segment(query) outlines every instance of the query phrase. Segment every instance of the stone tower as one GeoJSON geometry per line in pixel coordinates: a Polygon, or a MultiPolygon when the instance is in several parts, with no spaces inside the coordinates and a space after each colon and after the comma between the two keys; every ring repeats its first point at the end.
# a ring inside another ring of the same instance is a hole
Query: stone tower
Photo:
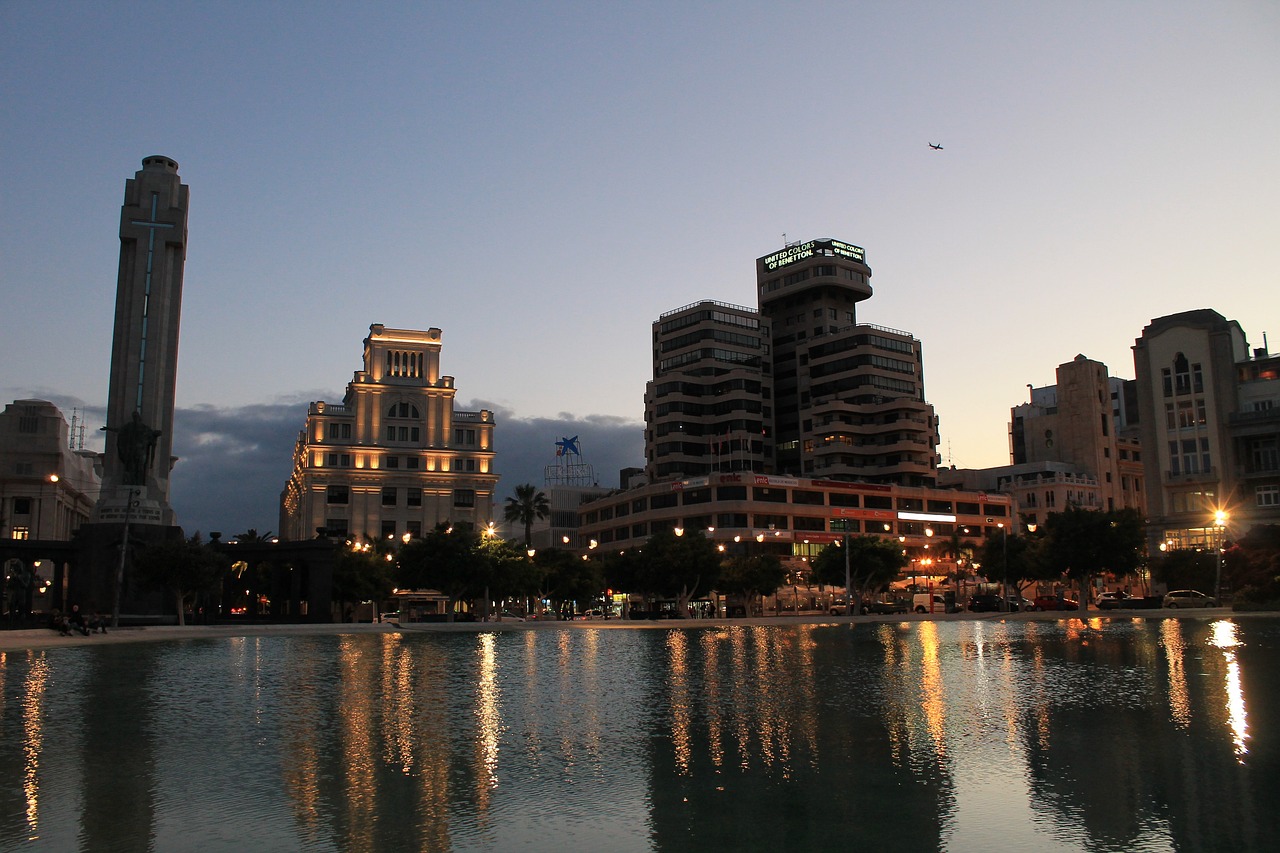
{"type": "Polygon", "coordinates": [[[120,227],[120,252],[106,424],[107,433],[102,492],[94,517],[98,523],[122,522],[170,526],[175,522],[169,499],[175,384],[187,229],[188,187],[180,182],[177,162],[160,155],[144,158],[141,169],[126,184],[120,227]]]}

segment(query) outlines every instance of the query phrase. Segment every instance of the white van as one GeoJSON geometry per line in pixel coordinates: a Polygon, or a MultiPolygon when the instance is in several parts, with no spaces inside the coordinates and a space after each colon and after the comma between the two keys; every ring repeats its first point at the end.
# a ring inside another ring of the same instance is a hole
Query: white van
{"type": "Polygon", "coordinates": [[[955,603],[954,593],[945,594],[941,592],[917,593],[913,596],[913,610],[917,613],[946,613],[957,612],[958,608],[955,603]]]}

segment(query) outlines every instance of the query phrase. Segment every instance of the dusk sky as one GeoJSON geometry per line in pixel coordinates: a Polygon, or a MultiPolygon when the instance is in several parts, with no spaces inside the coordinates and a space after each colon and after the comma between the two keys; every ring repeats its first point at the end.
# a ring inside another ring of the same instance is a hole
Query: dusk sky
{"type": "Polygon", "coordinates": [[[603,485],[617,485],[617,467],[642,464],[643,389],[651,374],[650,325],[662,313],[705,298],[754,307],[754,261],[789,241],[832,237],[865,247],[875,295],[859,307],[859,321],[909,331],[923,341],[925,393],[941,418],[942,462],[968,468],[1008,463],[1008,411],[1079,352],[1132,379],[1132,344],[1153,317],[1207,307],[1240,322],[1252,346],[1280,347],[1280,3],[1256,2],[747,3],[60,3],[11,1],[0,4],[2,219],[0,234],[0,404],[32,397],[86,410],[88,447],[101,449],[124,184],[149,154],[173,157],[191,194],[177,398],[173,503],[187,531],[271,529],[308,400],[341,401],[370,325],[443,330],[442,371],[455,376],[460,408],[496,410],[500,496],[540,476],[560,436],[577,434],[603,485]]]}

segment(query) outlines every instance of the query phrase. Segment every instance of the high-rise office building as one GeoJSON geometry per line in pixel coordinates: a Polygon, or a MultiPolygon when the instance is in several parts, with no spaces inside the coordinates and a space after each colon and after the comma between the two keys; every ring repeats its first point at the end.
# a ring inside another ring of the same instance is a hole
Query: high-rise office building
{"type": "Polygon", "coordinates": [[[775,468],[779,473],[832,479],[928,486],[936,481],[938,430],[933,407],[925,400],[921,343],[909,333],[858,321],[857,304],[872,297],[871,273],[863,248],[829,238],[792,244],[756,260],[760,315],[770,321],[773,337],[775,468]]]}
{"type": "Polygon", "coordinates": [[[440,374],[441,330],[395,330],[375,323],[364,341],[364,369],[356,372],[340,405],[314,401],[308,408],[306,424],[295,445],[293,472],[282,494],[280,528],[282,538],[293,540],[312,538],[321,530],[327,535],[360,539],[417,536],[443,522],[467,522],[481,528],[493,521],[493,497],[499,476],[494,472],[494,419],[492,411],[454,411],[454,377],[440,374]]]}
{"type": "Polygon", "coordinates": [[[646,472],[651,481],[737,471],[765,471],[772,458],[771,422],[772,372],[769,327],[755,309],[704,300],[663,314],[653,325],[653,378],[645,388],[646,472]]]}

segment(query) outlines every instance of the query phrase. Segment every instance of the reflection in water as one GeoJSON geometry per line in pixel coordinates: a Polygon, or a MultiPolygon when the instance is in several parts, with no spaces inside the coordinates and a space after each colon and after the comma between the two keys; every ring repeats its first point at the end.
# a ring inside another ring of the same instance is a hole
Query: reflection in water
{"type": "Polygon", "coordinates": [[[1248,735],[1247,716],[1240,674],[1240,666],[1234,649],[1241,644],[1237,635],[1239,626],[1225,619],[1213,623],[1211,645],[1222,650],[1223,657],[1227,665],[1226,678],[1226,707],[1236,755],[1241,759],[1248,753],[1246,742],[1248,735]]]}
{"type": "Polygon", "coordinates": [[[1161,645],[1166,655],[1169,684],[1169,702],[1171,714],[1177,728],[1185,729],[1191,724],[1191,708],[1183,657],[1185,648],[1185,642],[1182,635],[1182,621],[1174,619],[1166,619],[1161,622],[1161,645]]]}
{"type": "Polygon", "coordinates": [[[191,641],[0,654],[0,848],[115,850],[528,850],[885,849],[968,851],[1052,847],[1077,850],[1264,849],[1280,830],[1271,798],[1280,785],[1275,729],[1280,697],[1280,620],[1078,620],[1015,622],[996,619],[815,626],[532,630],[191,641]]]}

